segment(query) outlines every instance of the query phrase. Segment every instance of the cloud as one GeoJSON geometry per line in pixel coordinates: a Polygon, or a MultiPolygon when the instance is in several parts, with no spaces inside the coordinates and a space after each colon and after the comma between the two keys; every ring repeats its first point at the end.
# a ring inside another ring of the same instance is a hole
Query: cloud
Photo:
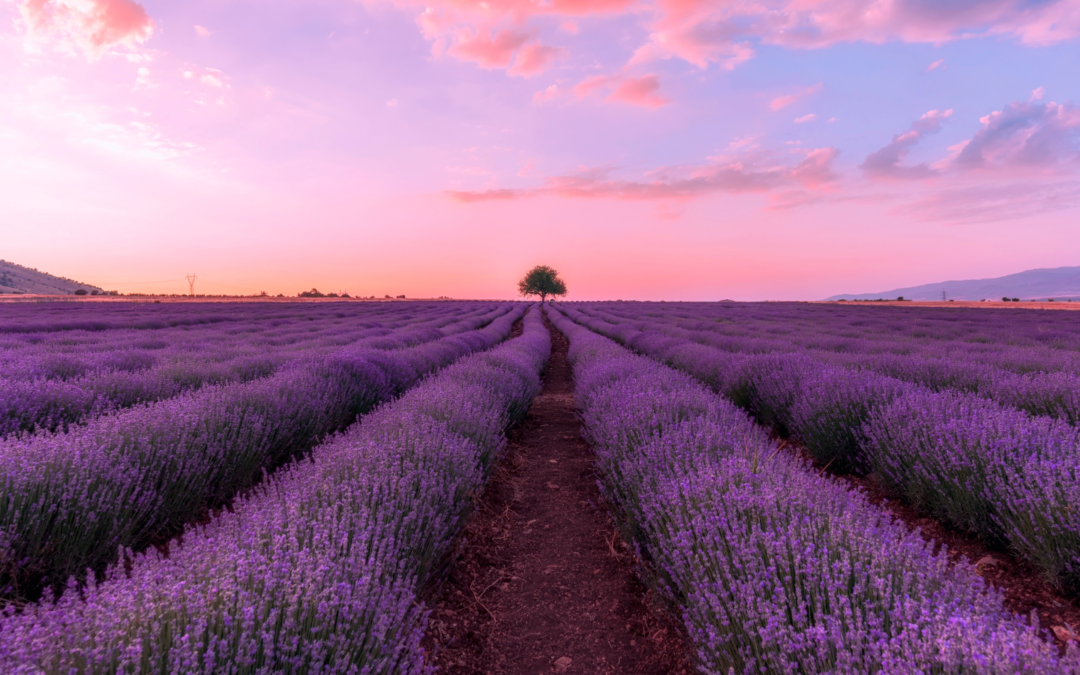
{"type": "Polygon", "coordinates": [[[608,86],[614,79],[608,76],[593,76],[583,80],[573,87],[573,92],[578,98],[582,98],[600,90],[608,86]]]}
{"type": "Polygon", "coordinates": [[[940,190],[894,209],[894,213],[924,221],[939,221],[958,224],[1001,221],[1033,216],[1080,207],[1080,182],[1072,181],[1045,183],[1023,181],[1015,184],[973,185],[962,185],[940,190]]]}
{"type": "Polygon", "coordinates": [[[793,119],[794,123],[799,124],[807,123],[816,120],[816,115],[812,113],[793,119]]]}
{"type": "Polygon", "coordinates": [[[981,0],[977,1],[873,0],[733,0],[713,3],[684,0],[657,0],[649,43],[670,54],[702,67],[755,42],[792,49],[825,48],[839,43],[862,42],[877,44],[893,41],[937,44],[971,37],[999,35],[1013,37],[1028,45],[1045,45],[1080,37],[1080,5],[1074,0],[981,0]]]}
{"type": "Polygon", "coordinates": [[[528,78],[544,72],[554,61],[565,54],[565,49],[542,44],[535,40],[533,32],[510,29],[492,31],[463,28],[448,30],[453,25],[453,20],[429,8],[417,19],[425,33],[436,38],[433,47],[433,55],[438,56],[444,54],[465,61],[473,62],[486,69],[505,69],[510,75],[528,78]]]}
{"type": "Polygon", "coordinates": [[[945,119],[949,118],[953,113],[952,109],[944,111],[931,110],[915,121],[907,131],[896,135],[888,145],[868,155],[860,167],[865,175],[874,178],[905,179],[921,179],[936,175],[936,171],[925,163],[914,166],[901,166],[900,163],[925,136],[939,132],[945,119]]]}
{"type": "Polygon", "coordinates": [[[385,105],[391,108],[396,107],[399,105],[399,101],[396,99],[391,99],[387,101],[386,101],[385,105]]]}
{"type": "Polygon", "coordinates": [[[769,106],[772,111],[777,111],[795,103],[801,99],[821,91],[823,87],[823,83],[818,83],[814,85],[801,90],[795,93],[775,98],[771,101],[769,106]]]}
{"type": "Polygon", "coordinates": [[[647,74],[637,77],[620,74],[591,76],[573,86],[573,94],[580,99],[607,89],[612,91],[604,100],[611,103],[622,103],[655,109],[667,104],[671,100],[659,95],[660,83],[659,77],[654,74],[647,74]]]}
{"type": "Polygon", "coordinates": [[[652,73],[635,78],[628,78],[621,81],[607,99],[608,101],[619,102],[650,108],[657,108],[671,102],[659,94],[660,84],[659,78],[652,73]]]}
{"type": "Polygon", "coordinates": [[[199,37],[204,38],[208,37],[212,34],[210,30],[200,25],[194,25],[194,29],[196,33],[199,37]]]}
{"type": "Polygon", "coordinates": [[[453,45],[447,50],[448,54],[462,60],[474,62],[486,69],[505,68],[509,67],[516,51],[529,41],[530,35],[522,32],[510,30],[503,30],[492,35],[481,33],[470,34],[466,33],[453,45]]]}
{"type": "Polygon", "coordinates": [[[535,93],[533,97],[533,102],[537,104],[541,104],[553,99],[559,95],[560,91],[557,85],[553,84],[542,90],[535,93]]]}
{"type": "Polygon", "coordinates": [[[586,169],[573,174],[547,177],[542,187],[527,189],[501,189],[481,191],[453,191],[446,193],[454,200],[465,203],[519,199],[543,195],[580,199],[612,199],[637,201],[687,200],[715,193],[762,193],[781,188],[803,187],[811,190],[828,188],[837,180],[831,166],[840,152],[834,148],[822,148],[800,151],[803,159],[793,164],[757,147],[752,141],[734,142],[729,151],[710,159],[708,163],[697,165],[665,167],[649,172],[645,178],[638,180],[612,178],[613,168],[586,169]]]}
{"type": "Polygon", "coordinates": [[[998,221],[1032,216],[1080,206],[1080,116],[1080,105],[1040,102],[1040,90],[1030,100],[1013,102],[981,118],[982,127],[971,138],[952,145],[945,157],[930,165],[900,166],[904,156],[926,136],[939,131],[949,112],[931,111],[915,122],[909,130],[894,137],[890,144],[868,156],[861,167],[868,176],[876,178],[934,178],[929,191],[908,199],[893,209],[896,214],[920,220],[959,223],[998,221]]]}
{"type": "Polygon", "coordinates": [[[514,65],[508,70],[509,74],[528,78],[543,72],[558,58],[564,54],[565,50],[558,48],[536,43],[532,43],[524,46],[518,51],[514,65]]]}
{"type": "Polygon", "coordinates": [[[480,192],[458,191],[448,191],[448,195],[456,201],[463,203],[485,202],[490,201],[513,200],[535,194],[536,191],[504,189],[493,189],[480,192]]]}
{"type": "Polygon", "coordinates": [[[684,30],[660,30],[651,34],[649,42],[636,50],[629,63],[634,64],[646,63],[657,59],[680,58],[704,69],[711,63],[715,63],[725,70],[732,70],[740,64],[750,60],[756,53],[749,42],[737,40],[738,30],[734,25],[728,26],[724,21],[711,25],[694,25],[684,30]]]}
{"type": "Polygon", "coordinates": [[[924,72],[931,72],[939,69],[943,70],[947,69],[944,59],[940,59],[933,62],[928,66],[924,72]]]}
{"type": "Polygon", "coordinates": [[[52,39],[64,44],[72,45],[94,57],[115,46],[133,47],[148,40],[153,33],[154,24],[142,6],[130,0],[28,0],[20,6],[20,12],[30,34],[41,39],[52,39]]]}
{"type": "MultiPolygon", "coordinates": [[[[476,3],[459,0],[361,0],[369,5],[386,4],[420,9],[417,22],[436,56],[449,54],[488,68],[509,68],[510,57],[496,45],[472,44],[475,40],[496,42],[496,38],[476,38],[480,35],[524,33],[531,34],[557,27],[563,33],[577,34],[580,18],[619,15],[635,18],[643,15],[649,37],[635,50],[628,65],[645,64],[655,60],[677,58],[703,69],[714,65],[730,70],[753,58],[759,46],[776,46],[787,49],[813,49],[854,42],[877,44],[895,42],[940,44],[961,39],[990,36],[1010,37],[1030,46],[1063,42],[1080,36],[1080,3],[1076,0],[757,0],[729,0],[706,2],[699,0],[484,0],[476,3]]],[[[927,71],[946,68],[942,59],[930,65],[927,71]]],[[[530,72],[525,58],[516,75],[530,72]]]]}
{"type": "Polygon", "coordinates": [[[816,189],[831,185],[837,181],[838,177],[832,169],[832,165],[839,154],[839,150],[832,147],[812,149],[807,152],[805,159],[787,172],[787,176],[807,188],[816,189]]]}
{"type": "Polygon", "coordinates": [[[996,111],[980,119],[983,126],[959,152],[953,163],[956,168],[969,170],[976,169],[1076,169],[1080,161],[1080,107],[1069,104],[1028,102],[1011,102],[1000,111],[996,111]]]}

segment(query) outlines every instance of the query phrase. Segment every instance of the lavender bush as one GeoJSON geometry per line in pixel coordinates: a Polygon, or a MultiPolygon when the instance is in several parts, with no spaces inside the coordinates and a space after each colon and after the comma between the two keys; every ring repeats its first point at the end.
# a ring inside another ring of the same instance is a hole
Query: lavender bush
{"type": "Polygon", "coordinates": [[[44,434],[0,440],[0,528],[5,546],[0,552],[0,572],[4,595],[19,597],[28,582],[58,584],[89,567],[96,569],[115,559],[119,547],[138,549],[175,531],[207,509],[223,505],[237,491],[256,482],[263,473],[312,446],[328,433],[348,425],[360,414],[415,384],[422,376],[472,352],[487,349],[504,339],[523,310],[520,306],[480,329],[393,352],[348,346],[332,355],[300,360],[271,377],[249,383],[205,388],[195,393],[101,417],[65,434],[44,434]]]}
{"type": "Polygon", "coordinates": [[[1054,419],[1033,417],[969,394],[919,392],[907,394],[872,416],[866,425],[867,453],[878,475],[923,511],[993,542],[1005,543],[1021,556],[1033,562],[1054,585],[1080,588],[1080,519],[1075,508],[1080,502],[1080,433],[1072,426],[1054,419]]]}
{"type": "MultiPolygon", "coordinates": [[[[734,390],[746,392],[736,399],[762,421],[799,439],[817,461],[843,471],[876,472],[895,490],[922,511],[995,544],[1005,545],[1040,569],[1051,584],[1074,590],[1080,587],[1080,491],[1080,437],[1073,426],[1049,417],[1034,417],[1024,411],[1050,413],[1059,419],[1068,419],[1074,374],[1064,371],[1020,374],[960,363],[954,370],[943,360],[885,358],[876,360],[883,371],[902,376],[898,381],[869,368],[850,370],[812,359],[808,354],[744,354],[723,377],[711,376],[713,364],[734,362],[730,355],[715,349],[710,357],[696,344],[653,329],[640,319],[627,320],[636,330],[630,343],[641,352],[685,369],[707,383],[744,382],[734,390]],[[689,348],[700,357],[696,362],[680,363],[673,355],[689,348]],[[970,373],[969,388],[956,373],[970,373]],[[1053,413],[1055,402],[1065,402],[1053,413]]],[[[577,310],[567,310],[576,321],[611,333],[612,316],[602,323],[577,310]]]]}
{"type": "Polygon", "coordinates": [[[60,333],[65,339],[0,348],[0,437],[11,432],[61,429],[102,412],[168,398],[211,384],[248,381],[267,376],[296,359],[327,353],[346,345],[388,350],[414,346],[481,326],[510,310],[510,306],[486,304],[455,314],[446,303],[407,312],[381,313],[382,322],[369,315],[364,322],[344,322],[337,314],[313,322],[295,321],[286,329],[254,325],[242,331],[231,322],[193,329],[185,327],[180,335],[158,330],[156,349],[134,348],[131,334],[136,334],[141,345],[144,331],[107,331],[91,334],[92,340],[74,340],[72,332],[60,333]]]}
{"type": "Polygon", "coordinates": [[[1001,599],[965,564],[955,565],[880,509],[781,451],[738,409],[687,376],[629,352],[552,311],[554,323],[570,339],[576,389],[587,431],[595,445],[605,493],[619,506],[643,555],[652,561],[669,596],[682,607],[684,620],[698,652],[703,673],[1023,672],[1028,673],[1080,672],[1080,654],[1072,647],[1063,658],[1033,627],[1003,608],[1001,599]]]}
{"type": "Polygon", "coordinates": [[[426,614],[415,594],[450,544],[491,461],[506,441],[502,431],[519,416],[539,389],[539,375],[550,353],[550,339],[535,310],[525,317],[524,334],[489,352],[458,361],[318,448],[310,456],[271,478],[208,525],[190,529],[166,556],[154,550],[131,556],[126,566],[112,566],[102,580],[17,612],[10,608],[0,623],[0,668],[51,673],[426,673],[419,642],[426,614]]]}

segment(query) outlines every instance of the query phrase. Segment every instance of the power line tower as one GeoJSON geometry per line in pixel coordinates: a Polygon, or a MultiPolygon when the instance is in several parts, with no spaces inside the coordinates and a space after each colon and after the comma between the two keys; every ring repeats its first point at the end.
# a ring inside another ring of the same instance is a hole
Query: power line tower
{"type": "Polygon", "coordinates": [[[189,274],[186,278],[189,284],[190,295],[194,298],[194,284],[197,277],[193,274],[189,274]]]}
{"type": "Polygon", "coordinates": [[[943,288],[942,293],[942,301],[946,301],[947,299],[946,291],[943,288]]]}

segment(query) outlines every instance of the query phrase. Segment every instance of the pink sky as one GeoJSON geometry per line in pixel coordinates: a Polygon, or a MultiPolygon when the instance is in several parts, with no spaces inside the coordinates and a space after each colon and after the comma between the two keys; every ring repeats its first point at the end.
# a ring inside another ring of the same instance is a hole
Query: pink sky
{"type": "Polygon", "coordinates": [[[1080,78],[1080,0],[814,1],[439,0],[173,3],[125,0],[2,0],[0,18],[0,258],[122,291],[183,292],[185,274],[197,273],[202,293],[293,293],[312,287],[363,295],[513,297],[515,280],[533,264],[550,264],[564,274],[574,299],[803,299],[1080,263],[1080,78]]]}

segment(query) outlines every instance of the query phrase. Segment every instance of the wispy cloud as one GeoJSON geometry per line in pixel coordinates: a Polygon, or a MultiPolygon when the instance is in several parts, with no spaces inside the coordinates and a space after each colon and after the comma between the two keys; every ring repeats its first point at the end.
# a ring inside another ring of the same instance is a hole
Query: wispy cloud
{"type": "Polygon", "coordinates": [[[818,83],[814,85],[800,90],[794,93],[774,98],[770,103],[769,108],[774,111],[780,110],[793,104],[802,99],[822,91],[823,83],[818,83]]]}
{"type": "Polygon", "coordinates": [[[901,162],[920,141],[928,135],[935,134],[940,131],[945,120],[952,116],[952,109],[943,111],[931,110],[915,121],[907,131],[896,135],[888,145],[868,155],[860,167],[867,176],[875,178],[908,179],[922,179],[933,175],[937,172],[926,163],[913,166],[901,166],[901,162]]]}
{"type": "Polygon", "coordinates": [[[826,189],[839,179],[832,167],[840,151],[834,148],[817,148],[779,156],[758,147],[753,143],[736,145],[701,165],[662,167],[652,171],[644,179],[625,179],[615,177],[613,168],[593,168],[566,175],[546,177],[541,187],[516,189],[494,189],[482,191],[449,191],[448,196],[462,203],[519,199],[544,195],[578,199],[609,199],[638,201],[687,200],[714,193],[757,193],[799,186],[811,190],[826,189]]]}

